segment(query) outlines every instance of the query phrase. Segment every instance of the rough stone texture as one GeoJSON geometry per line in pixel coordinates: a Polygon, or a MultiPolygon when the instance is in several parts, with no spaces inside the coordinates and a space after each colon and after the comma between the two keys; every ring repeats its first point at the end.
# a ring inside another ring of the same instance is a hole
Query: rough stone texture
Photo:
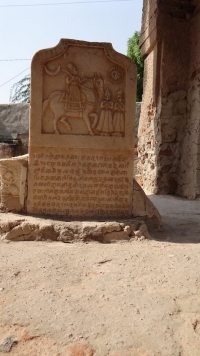
{"type": "Polygon", "coordinates": [[[66,221],[48,219],[44,220],[40,217],[23,216],[19,215],[16,216],[11,213],[0,214],[0,235],[2,241],[40,241],[49,240],[70,243],[81,241],[85,242],[96,241],[102,243],[112,243],[120,241],[131,241],[149,239],[151,238],[147,226],[144,222],[144,220],[135,219],[123,221],[92,222],[86,221],[82,222],[74,221],[64,222],[66,221]]]}
{"type": "Polygon", "coordinates": [[[199,152],[200,143],[199,138],[199,77],[199,48],[200,38],[198,29],[200,24],[199,3],[194,1],[184,0],[174,0],[169,2],[153,0],[145,0],[143,10],[143,20],[141,42],[142,53],[145,58],[144,92],[139,127],[139,143],[138,147],[139,157],[137,176],[137,181],[148,191],[157,193],[178,194],[195,199],[199,194],[199,169],[200,165],[199,152]]]}
{"type": "Polygon", "coordinates": [[[200,127],[199,123],[200,107],[199,92],[200,94],[200,35],[199,31],[200,23],[200,5],[198,1],[195,1],[196,10],[193,18],[191,22],[190,35],[190,43],[191,53],[189,69],[189,75],[187,97],[187,115],[186,128],[183,143],[183,153],[181,162],[180,185],[179,191],[183,195],[193,199],[200,195],[200,127]]]}
{"type": "Polygon", "coordinates": [[[135,110],[136,78],[136,67],[131,59],[115,51],[109,43],[93,43],[75,40],[61,39],[57,47],[42,50],[36,53],[32,62],[30,133],[28,185],[27,212],[32,213],[59,215],[76,218],[127,218],[132,216],[133,169],[134,165],[134,134],[135,110]]]}
{"type": "Polygon", "coordinates": [[[160,229],[162,228],[161,223],[161,217],[157,209],[156,208],[149,199],[141,187],[134,178],[133,205],[133,216],[136,217],[141,217],[147,223],[148,227],[157,228],[155,229],[160,229]]]}
{"type": "Polygon", "coordinates": [[[141,104],[140,102],[136,102],[136,108],[135,125],[135,147],[134,164],[134,176],[137,175],[138,156],[138,132],[139,122],[141,111],[141,104]]]}
{"type": "MultiPolygon", "coordinates": [[[[0,160],[0,212],[18,211],[27,212],[27,193],[28,185],[27,181],[28,159],[28,155],[24,155],[24,156],[0,160]]],[[[134,227],[135,222],[131,222],[129,221],[127,226],[122,223],[122,227],[118,222],[113,231],[111,225],[108,227],[105,223],[105,229],[103,223],[92,222],[89,229],[90,233],[86,237],[91,236],[91,239],[96,239],[102,242],[109,242],[110,238],[104,237],[105,234],[117,231],[117,225],[120,231],[124,233],[116,239],[130,239],[133,231],[140,230],[139,226],[142,224],[145,223],[149,229],[162,229],[162,222],[160,214],[148,198],[139,184],[133,179],[132,201],[133,201],[131,217],[140,221],[139,225],[136,220],[136,226],[134,227]]],[[[69,221],[66,226],[66,230],[61,232],[59,227],[57,234],[56,226],[54,229],[55,224],[51,224],[41,229],[37,223],[26,223],[22,224],[23,219],[19,222],[13,217],[13,222],[8,227],[8,231],[13,230],[5,237],[10,239],[25,240],[30,240],[45,239],[46,233],[51,232],[51,239],[56,240],[59,234],[59,240],[64,241],[70,241],[78,238],[85,239],[84,231],[87,231],[87,227],[82,227],[81,222],[76,233],[75,224],[70,222],[69,218],[65,217],[65,221],[69,221]]],[[[4,219],[8,219],[8,214],[6,214],[4,219]]],[[[148,234],[147,230],[147,235],[144,234],[147,238],[148,234]]],[[[109,220],[108,216],[105,220],[109,220]]]]}
{"type": "Polygon", "coordinates": [[[8,144],[10,143],[0,143],[0,159],[5,158],[10,158],[15,156],[15,145],[12,143],[8,144]]]}
{"type": "MultiPolygon", "coordinates": [[[[18,104],[0,104],[0,142],[9,144],[12,151],[11,156],[13,157],[19,155],[27,154],[28,152],[29,123],[29,109],[30,105],[25,103],[18,104]]],[[[6,151],[4,155],[3,154],[2,149],[0,144],[0,158],[8,158],[6,151]]]]}
{"type": "Polygon", "coordinates": [[[0,232],[2,240],[24,241],[43,240],[49,240],[67,242],[82,241],[86,242],[91,241],[98,241],[102,243],[109,243],[124,240],[131,241],[141,239],[150,238],[149,231],[160,230],[162,229],[161,217],[157,210],[145,194],[142,189],[134,179],[133,184],[134,188],[132,193],[133,199],[133,204],[132,219],[113,221],[98,221],[74,221],[64,218],[58,220],[54,217],[55,221],[47,218],[43,219],[42,216],[38,217],[24,216],[9,214],[9,211],[26,211],[26,184],[24,168],[27,169],[27,158],[20,158],[18,163],[16,158],[9,160],[0,160],[0,167],[2,174],[1,203],[0,207],[1,211],[7,213],[0,216],[0,232]],[[21,196],[14,196],[8,193],[10,185],[5,184],[6,173],[11,171],[18,174],[12,178],[14,182],[19,182],[18,173],[13,171],[17,167],[21,170],[21,174],[24,174],[22,178],[23,183],[20,187],[21,196]],[[12,164],[14,160],[15,165],[12,164]]]}
{"type": "MultiPolygon", "coordinates": [[[[29,126],[29,104],[23,104],[6,104],[0,105],[0,158],[7,158],[14,157],[19,155],[28,153],[28,148],[29,126]]],[[[137,160],[137,153],[138,131],[139,121],[141,109],[141,103],[136,101],[135,131],[135,136],[136,158],[137,160]]]]}
{"type": "Polygon", "coordinates": [[[26,211],[27,182],[28,155],[23,155],[25,156],[20,156],[15,158],[5,159],[0,159],[0,211],[26,211]]]}
{"type": "Polygon", "coordinates": [[[135,123],[135,144],[137,144],[138,136],[138,132],[139,122],[141,111],[141,102],[136,102],[136,108],[135,123]]]}
{"type": "Polygon", "coordinates": [[[17,343],[16,338],[16,336],[12,335],[7,337],[2,341],[4,342],[0,343],[0,352],[3,353],[9,353],[12,347],[17,343]]]}
{"type": "MultiPolygon", "coordinates": [[[[32,63],[30,137],[29,156],[0,160],[1,178],[1,211],[20,211],[36,214],[62,216],[69,222],[65,230],[56,229],[54,224],[41,227],[35,223],[13,221],[4,237],[8,240],[30,240],[45,239],[49,233],[50,239],[64,241],[71,241],[77,238],[98,240],[106,243],[121,240],[142,239],[149,236],[147,226],[159,229],[161,225],[161,217],[142,190],[133,179],[134,155],[134,128],[135,104],[134,99],[136,87],[136,67],[130,59],[114,51],[111,44],[103,43],[92,43],[63,39],[56,47],[37,52],[32,63]],[[92,219],[97,220],[128,219],[126,224],[122,222],[117,224],[117,231],[109,226],[95,222],[90,225],[76,227],[70,220],[75,219],[82,220],[92,219]],[[140,219],[135,222],[130,222],[132,218],[140,219]],[[28,183],[27,180],[27,165],[28,167],[28,183]]],[[[136,127],[138,122],[140,108],[138,108],[136,127]]]]}

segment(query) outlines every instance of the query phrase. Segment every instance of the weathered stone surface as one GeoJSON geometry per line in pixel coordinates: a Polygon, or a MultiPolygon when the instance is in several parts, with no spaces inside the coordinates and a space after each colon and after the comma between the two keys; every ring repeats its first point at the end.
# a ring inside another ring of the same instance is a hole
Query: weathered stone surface
{"type": "Polygon", "coordinates": [[[0,159],[0,211],[26,211],[26,201],[25,201],[27,193],[27,173],[28,159],[28,155],[23,155],[25,156],[20,156],[15,158],[5,159],[0,159]]]}
{"type": "Polygon", "coordinates": [[[136,109],[135,126],[135,146],[134,163],[134,176],[137,175],[138,156],[138,132],[139,122],[141,111],[141,104],[142,103],[138,102],[136,104],[136,109]]]}
{"type": "MultiPolygon", "coordinates": [[[[0,158],[8,158],[28,153],[28,148],[29,126],[29,104],[20,103],[18,104],[6,104],[0,105],[0,158]]],[[[137,135],[140,115],[141,109],[141,102],[136,102],[135,127],[135,143],[137,146],[137,135]]]]}
{"type": "Polygon", "coordinates": [[[7,337],[2,341],[4,342],[0,343],[0,352],[3,353],[9,353],[11,349],[17,342],[16,336],[14,335],[12,335],[7,337]]]}
{"type": "Polygon", "coordinates": [[[15,155],[14,150],[15,152],[14,147],[14,145],[13,144],[5,143],[0,143],[0,159],[5,158],[10,158],[14,156],[15,155]]]}
{"type": "Polygon", "coordinates": [[[200,38],[198,29],[200,24],[199,2],[187,0],[181,1],[173,0],[169,2],[153,0],[144,0],[142,31],[140,44],[142,53],[145,59],[144,90],[139,129],[137,180],[146,191],[164,194],[179,194],[194,199],[199,195],[199,178],[200,158],[199,149],[200,145],[199,136],[199,67],[200,63],[199,58],[200,52],[199,48],[200,38]]]}
{"type": "Polygon", "coordinates": [[[88,217],[92,218],[103,217],[131,217],[132,207],[132,191],[133,161],[133,155],[131,151],[123,151],[99,150],[48,148],[37,148],[34,148],[34,155],[32,155],[32,164],[29,165],[28,198],[28,212],[39,214],[44,214],[63,215],[69,218],[76,217],[88,217]]]}
{"type": "Polygon", "coordinates": [[[62,39],[56,47],[40,51],[35,54],[32,63],[30,134],[28,189],[27,209],[29,213],[61,215],[71,218],[109,218],[114,217],[119,218],[132,217],[132,205],[134,146],[135,97],[136,81],[136,71],[134,63],[129,58],[114,51],[111,44],[105,43],[94,43],[72,40],[62,39]]]}
{"type": "MultiPolygon", "coordinates": [[[[30,105],[25,103],[20,103],[16,104],[0,104],[0,142],[4,143],[14,140],[18,145],[15,150],[12,154],[12,158],[14,156],[26,154],[28,153],[28,148],[29,126],[29,109],[30,105]]],[[[0,155],[0,158],[9,158],[5,156],[4,157],[0,155]]]]}
{"type": "Polygon", "coordinates": [[[80,241],[88,242],[93,241],[104,243],[110,243],[120,241],[132,241],[142,237],[146,240],[151,238],[147,227],[143,220],[138,220],[134,219],[123,221],[95,222],[86,221],[82,222],[64,221],[45,219],[29,216],[23,217],[25,216],[16,215],[9,213],[5,214],[0,214],[0,232],[1,240],[8,241],[41,241],[46,240],[59,241],[69,243],[80,241]]]}
{"type": "Polygon", "coordinates": [[[35,240],[48,239],[69,242],[80,239],[84,241],[94,240],[104,242],[109,242],[149,237],[148,231],[140,228],[144,221],[132,223],[138,225],[134,230],[130,219],[137,218],[146,220],[151,219],[155,228],[159,228],[161,223],[159,214],[155,214],[156,209],[147,201],[144,192],[138,186],[135,190],[133,177],[134,165],[134,131],[136,75],[135,65],[129,58],[114,51],[110,43],[93,43],[63,39],[56,47],[40,51],[34,56],[32,64],[30,136],[29,156],[22,156],[14,159],[0,160],[1,176],[1,211],[22,211],[32,214],[62,216],[67,222],[63,228],[52,223],[46,224],[33,223],[26,220],[13,222],[2,227],[4,234],[3,238],[10,240],[35,240]],[[80,221],[91,219],[97,222],[78,223],[72,222],[75,218],[80,221]],[[118,218],[122,222],[110,222],[118,218]],[[98,220],[105,220],[109,223],[98,222],[98,220]],[[28,165],[28,183],[26,179],[28,165]],[[122,223],[125,218],[127,223],[122,223]]]}
{"type": "MultiPolygon", "coordinates": [[[[188,98],[187,105],[187,116],[185,132],[182,145],[182,155],[180,171],[179,185],[177,190],[178,194],[185,196],[191,199],[194,199],[200,195],[200,135],[199,119],[200,109],[199,89],[200,81],[200,74],[196,73],[194,78],[191,79],[190,84],[188,91],[187,98],[188,98]]],[[[200,17],[199,22],[200,24],[200,17]]]]}
{"type": "MultiPolygon", "coordinates": [[[[37,225],[26,224],[23,220],[16,219],[9,223],[4,224],[2,228],[5,233],[9,232],[5,239],[29,240],[46,239],[50,235],[52,240],[58,240],[66,242],[69,242],[77,238],[86,239],[91,239],[99,241],[103,241],[103,236],[108,233],[124,231],[124,237],[126,240],[127,236],[131,236],[133,232],[138,230],[139,222],[135,220],[130,226],[123,223],[113,222],[107,222],[103,223],[97,222],[85,223],[81,223],[82,228],[80,230],[80,224],[72,222],[73,228],[72,230],[67,224],[64,229],[56,234],[53,227],[48,225],[41,228],[37,225]]],[[[22,211],[26,212],[27,180],[28,155],[27,155],[6,160],[0,160],[0,170],[1,184],[0,191],[1,203],[0,207],[2,212],[16,211],[14,212],[22,211]]],[[[133,179],[133,185],[132,198],[134,207],[130,216],[134,218],[144,219],[144,220],[149,228],[153,228],[160,229],[162,224],[160,215],[155,207],[150,201],[138,183],[133,179]]]]}

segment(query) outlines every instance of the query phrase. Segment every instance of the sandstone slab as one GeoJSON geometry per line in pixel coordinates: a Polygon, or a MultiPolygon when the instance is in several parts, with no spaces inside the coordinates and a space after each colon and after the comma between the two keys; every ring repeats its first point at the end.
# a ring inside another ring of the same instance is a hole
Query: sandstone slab
{"type": "Polygon", "coordinates": [[[62,215],[69,218],[113,218],[124,218],[132,216],[133,166],[134,158],[134,135],[136,71],[134,63],[127,57],[114,51],[110,43],[92,43],[81,41],[62,39],[56,47],[39,51],[35,55],[32,62],[30,133],[28,191],[27,209],[28,213],[62,215]]]}

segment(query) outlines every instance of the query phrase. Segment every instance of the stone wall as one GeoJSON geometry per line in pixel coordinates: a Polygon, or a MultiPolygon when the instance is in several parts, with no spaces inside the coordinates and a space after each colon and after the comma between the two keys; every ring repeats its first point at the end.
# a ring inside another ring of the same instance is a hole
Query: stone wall
{"type": "Polygon", "coordinates": [[[199,123],[199,103],[197,98],[199,94],[198,80],[199,56],[198,49],[200,42],[200,36],[197,30],[199,23],[199,15],[197,2],[186,0],[172,0],[168,1],[160,0],[144,0],[142,33],[141,38],[141,48],[145,61],[144,91],[139,129],[139,158],[137,181],[148,191],[156,193],[179,194],[194,199],[199,193],[198,178],[199,166],[198,159],[199,135],[198,131],[199,123]]]}
{"type": "Polygon", "coordinates": [[[200,5],[198,1],[194,2],[196,10],[192,19],[191,18],[190,35],[190,57],[188,78],[187,101],[187,113],[186,128],[183,143],[183,153],[181,163],[181,169],[180,182],[181,184],[180,193],[193,199],[200,195],[200,124],[200,51],[200,34],[199,30],[200,26],[200,5]]]}
{"type": "Polygon", "coordinates": [[[28,147],[29,125],[29,104],[21,103],[19,104],[1,104],[0,107],[0,158],[8,158],[28,153],[28,147]]]}

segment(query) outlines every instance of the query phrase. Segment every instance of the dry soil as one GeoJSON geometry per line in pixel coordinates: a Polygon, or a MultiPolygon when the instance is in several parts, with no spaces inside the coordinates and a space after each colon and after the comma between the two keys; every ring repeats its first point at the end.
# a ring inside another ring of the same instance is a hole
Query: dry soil
{"type": "Polygon", "coordinates": [[[33,356],[189,356],[200,356],[200,200],[193,201],[167,196],[149,196],[162,215],[164,232],[154,232],[150,240],[104,244],[96,242],[82,243],[69,243],[38,241],[0,243],[0,355],[33,356]]]}

